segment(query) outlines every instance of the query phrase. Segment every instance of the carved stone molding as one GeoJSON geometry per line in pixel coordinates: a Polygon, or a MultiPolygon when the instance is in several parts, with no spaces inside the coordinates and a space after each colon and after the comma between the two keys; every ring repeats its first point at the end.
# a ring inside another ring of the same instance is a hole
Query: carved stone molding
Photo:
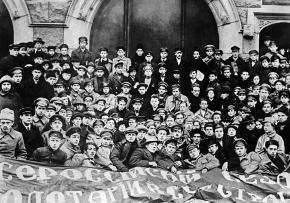
{"type": "Polygon", "coordinates": [[[275,21],[274,20],[260,19],[259,20],[259,25],[258,25],[260,30],[270,24],[274,23],[275,21]]]}

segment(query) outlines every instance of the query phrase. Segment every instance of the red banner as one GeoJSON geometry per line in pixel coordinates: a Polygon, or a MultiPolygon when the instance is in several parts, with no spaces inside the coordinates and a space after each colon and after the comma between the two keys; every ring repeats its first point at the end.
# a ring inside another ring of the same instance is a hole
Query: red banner
{"type": "Polygon", "coordinates": [[[65,202],[74,203],[127,202],[184,202],[193,200],[198,201],[198,199],[214,202],[290,202],[290,173],[281,173],[276,181],[271,177],[259,175],[244,175],[232,174],[216,169],[204,174],[197,173],[193,170],[183,170],[175,174],[169,172],[161,169],[147,168],[134,168],[127,172],[113,172],[102,169],[79,167],[74,168],[64,167],[53,167],[44,164],[28,161],[21,161],[1,158],[0,161],[0,203],[61,203],[65,202]]]}

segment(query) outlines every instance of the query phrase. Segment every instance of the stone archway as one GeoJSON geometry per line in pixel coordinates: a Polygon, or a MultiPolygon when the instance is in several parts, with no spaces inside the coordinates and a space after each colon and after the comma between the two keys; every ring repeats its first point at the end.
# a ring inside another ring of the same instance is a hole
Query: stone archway
{"type": "Polygon", "coordinates": [[[12,22],[10,18],[9,12],[8,12],[6,7],[2,0],[0,0],[0,22],[1,20],[0,29],[0,45],[1,43],[0,50],[0,58],[8,54],[8,45],[12,43],[13,43],[13,27],[12,22]]]}
{"type": "MultiPolygon", "coordinates": [[[[242,46],[241,24],[239,16],[234,0],[202,0],[207,3],[216,21],[217,26],[218,30],[219,40],[219,48],[229,52],[229,46],[234,44],[238,46],[242,46]],[[232,31],[235,30],[235,32],[232,31]]],[[[72,0],[72,2],[67,16],[66,23],[69,29],[65,29],[64,34],[65,43],[69,43],[73,47],[77,47],[77,38],[82,35],[88,37],[90,36],[92,24],[100,6],[105,0],[72,0]]]]}
{"type": "Polygon", "coordinates": [[[290,43],[289,39],[290,33],[290,22],[275,22],[277,23],[273,23],[269,24],[262,29],[261,28],[260,35],[260,46],[263,42],[262,41],[265,36],[271,36],[273,40],[277,41],[278,47],[285,47],[290,48],[290,43]]]}
{"type": "Polygon", "coordinates": [[[31,19],[27,8],[25,0],[2,0],[6,7],[10,15],[10,17],[12,21],[14,33],[14,42],[17,43],[31,41],[33,37],[33,30],[30,26],[31,19]],[[24,34],[18,34],[20,33],[26,33],[24,34]]]}

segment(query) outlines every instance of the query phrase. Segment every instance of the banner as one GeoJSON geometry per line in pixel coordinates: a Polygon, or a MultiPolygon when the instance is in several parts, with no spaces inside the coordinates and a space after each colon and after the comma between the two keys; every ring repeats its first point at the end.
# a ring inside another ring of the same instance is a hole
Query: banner
{"type": "Polygon", "coordinates": [[[74,203],[145,202],[197,202],[200,200],[205,200],[213,202],[290,202],[290,173],[280,174],[277,180],[273,180],[272,177],[257,175],[240,175],[223,172],[219,169],[215,169],[205,174],[201,174],[192,170],[183,170],[175,174],[169,172],[161,169],[153,168],[134,168],[127,172],[113,172],[102,169],[79,167],[74,168],[61,166],[62,167],[53,167],[40,163],[0,158],[0,203],[65,203],[63,202],[74,203]]]}

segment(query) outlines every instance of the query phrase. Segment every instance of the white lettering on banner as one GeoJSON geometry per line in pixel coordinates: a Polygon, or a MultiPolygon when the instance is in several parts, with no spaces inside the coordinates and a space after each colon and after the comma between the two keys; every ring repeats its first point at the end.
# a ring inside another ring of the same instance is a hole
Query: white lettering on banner
{"type": "Polygon", "coordinates": [[[129,170],[129,174],[133,177],[131,178],[135,178],[139,175],[146,175],[146,174],[143,168],[135,167],[137,168],[133,168],[129,170]]]}
{"type": "Polygon", "coordinates": [[[22,196],[21,192],[17,190],[12,189],[10,190],[9,190],[3,195],[2,196],[0,200],[1,200],[0,202],[3,203],[22,203],[22,196]]]}
{"type": "Polygon", "coordinates": [[[85,178],[90,181],[95,182],[100,182],[101,180],[101,178],[99,177],[94,178],[93,175],[94,173],[99,174],[101,173],[101,171],[97,169],[89,168],[90,169],[86,169],[84,173],[85,178]]]}
{"type": "Polygon", "coordinates": [[[137,196],[135,195],[145,194],[145,192],[140,186],[139,181],[126,181],[126,185],[128,186],[129,192],[131,196],[137,196]]]}
{"type": "Polygon", "coordinates": [[[232,192],[230,191],[225,191],[224,193],[223,189],[224,187],[225,186],[218,184],[218,186],[217,190],[223,198],[229,198],[232,194],[232,192]]]}
{"type": "Polygon", "coordinates": [[[82,195],[82,191],[67,191],[64,193],[68,196],[72,196],[74,201],[74,203],[81,203],[79,196],[81,197],[82,195]]]}
{"type": "Polygon", "coordinates": [[[243,199],[243,194],[245,190],[243,189],[237,188],[238,190],[238,195],[236,199],[241,201],[245,201],[247,200],[243,199]]]}
{"type": "Polygon", "coordinates": [[[36,179],[37,176],[35,175],[35,171],[32,167],[27,165],[23,165],[23,166],[18,167],[15,172],[16,172],[17,177],[22,180],[27,181],[33,180],[36,179]]]}
{"type": "Polygon", "coordinates": [[[82,178],[82,174],[81,171],[74,169],[67,169],[63,170],[60,174],[62,176],[68,179],[73,180],[78,180],[82,178]]]}
{"type": "Polygon", "coordinates": [[[183,194],[177,192],[179,191],[177,186],[170,186],[172,187],[168,187],[166,191],[168,195],[169,194],[171,195],[173,199],[181,199],[183,198],[183,194]]]}
{"type": "Polygon", "coordinates": [[[110,187],[112,188],[107,188],[108,193],[110,198],[110,202],[115,202],[116,200],[113,194],[113,192],[117,191],[118,187],[110,187]]]}
{"type": "Polygon", "coordinates": [[[225,179],[234,182],[232,181],[239,182],[241,181],[237,179],[234,179],[231,177],[229,172],[227,171],[222,171],[222,174],[225,179]]]}
{"type": "Polygon", "coordinates": [[[164,191],[160,190],[160,189],[156,184],[152,183],[147,183],[147,186],[149,190],[153,193],[155,193],[164,195],[166,193],[164,191]]]}
{"type": "Polygon", "coordinates": [[[273,202],[278,202],[279,200],[273,195],[271,194],[267,196],[261,201],[266,203],[273,202]]]}
{"type": "Polygon", "coordinates": [[[39,172],[39,175],[38,180],[42,182],[43,181],[50,180],[52,176],[56,176],[59,174],[56,171],[48,167],[39,167],[38,174],[39,172]]]}
{"type": "Polygon", "coordinates": [[[33,193],[29,193],[28,198],[28,203],[41,203],[42,201],[42,196],[44,193],[45,192],[36,191],[31,192],[33,193]]]}
{"type": "Polygon", "coordinates": [[[179,180],[175,177],[176,176],[168,171],[164,171],[166,170],[162,171],[161,170],[161,175],[163,178],[163,179],[173,182],[175,182],[179,180]]]}
{"type": "Polygon", "coordinates": [[[263,176],[259,179],[262,184],[266,184],[273,185],[278,184],[276,182],[272,180],[268,177],[267,176],[263,176]]]}
{"type": "Polygon", "coordinates": [[[290,173],[282,172],[284,173],[279,174],[277,177],[277,183],[283,188],[287,188],[287,189],[289,188],[290,190],[290,173]],[[281,180],[283,180],[282,183],[281,182],[281,180]],[[286,184],[282,184],[283,182],[286,184]]]}
{"type": "Polygon", "coordinates": [[[106,195],[104,191],[96,191],[92,192],[89,196],[89,203],[105,203],[109,202],[107,200],[106,195]]]}
{"type": "Polygon", "coordinates": [[[104,177],[108,180],[113,183],[114,183],[121,181],[117,178],[114,178],[111,176],[115,174],[110,171],[107,171],[103,173],[104,177]]]}
{"type": "Polygon", "coordinates": [[[261,202],[259,201],[263,199],[259,196],[253,193],[247,192],[248,195],[251,196],[252,199],[250,200],[253,202],[261,202]]]}
{"type": "Polygon", "coordinates": [[[255,178],[257,177],[254,175],[250,175],[247,177],[244,176],[246,175],[240,175],[239,178],[244,182],[250,184],[255,184],[255,186],[258,182],[257,179],[255,179],[252,181],[250,181],[250,179],[255,178]]]}
{"type": "Polygon", "coordinates": [[[152,177],[160,177],[160,175],[157,175],[156,173],[156,175],[151,172],[160,172],[160,170],[156,169],[149,168],[145,168],[146,173],[147,173],[152,177]]]}
{"type": "Polygon", "coordinates": [[[13,165],[9,164],[11,163],[4,162],[0,162],[0,180],[12,180],[12,176],[10,175],[8,175],[7,179],[4,179],[3,174],[4,169],[4,165],[7,165],[9,167],[7,168],[12,168],[13,165]]]}
{"type": "Polygon", "coordinates": [[[187,184],[191,183],[193,181],[191,180],[195,181],[201,178],[200,174],[192,174],[190,175],[186,175],[187,184]]]}
{"type": "Polygon", "coordinates": [[[129,198],[125,185],[122,183],[118,183],[118,185],[121,189],[124,200],[125,199],[129,198]]]}
{"type": "Polygon", "coordinates": [[[53,203],[65,203],[66,201],[65,202],[65,197],[63,193],[62,192],[54,191],[50,193],[46,196],[46,202],[53,203]]]}

